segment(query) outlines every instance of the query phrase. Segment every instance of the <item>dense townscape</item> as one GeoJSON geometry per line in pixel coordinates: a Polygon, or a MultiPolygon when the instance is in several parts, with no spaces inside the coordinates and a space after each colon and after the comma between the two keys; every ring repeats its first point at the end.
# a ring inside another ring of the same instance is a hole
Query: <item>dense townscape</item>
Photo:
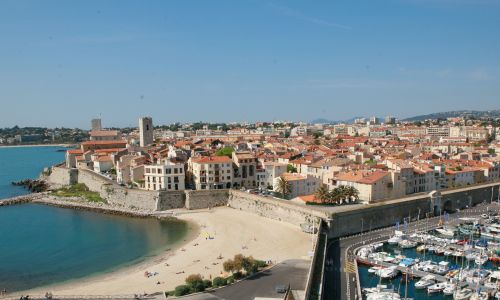
{"type": "Polygon", "coordinates": [[[461,117],[413,122],[402,122],[390,116],[382,120],[376,117],[355,119],[352,124],[299,124],[280,122],[230,125],[222,124],[213,125],[200,123],[154,127],[152,117],[140,118],[138,128],[123,131],[102,128],[100,119],[92,119],[92,129],[89,133],[90,140],[82,142],[77,149],[68,150],[66,156],[66,167],[71,168],[89,169],[130,188],[150,190],[178,191],[188,189],[204,190],[233,188],[245,189],[250,192],[290,199],[298,203],[315,204],[337,204],[349,202],[369,203],[437,190],[449,189],[500,180],[500,128],[495,126],[495,120],[471,119],[461,117]]]}

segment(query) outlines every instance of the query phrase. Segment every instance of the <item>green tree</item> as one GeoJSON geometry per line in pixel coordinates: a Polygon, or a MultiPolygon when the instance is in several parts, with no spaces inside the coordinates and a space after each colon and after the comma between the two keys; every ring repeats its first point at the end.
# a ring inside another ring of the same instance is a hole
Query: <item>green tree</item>
{"type": "Polygon", "coordinates": [[[292,173],[297,173],[297,168],[292,165],[293,164],[288,164],[287,167],[287,172],[292,173]]]}
{"type": "Polygon", "coordinates": [[[314,196],[322,202],[326,202],[328,201],[329,193],[328,189],[325,185],[321,185],[316,191],[314,196]]]}
{"type": "Polygon", "coordinates": [[[231,158],[232,156],[233,151],[234,153],[234,148],[230,147],[224,147],[224,148],[217,150],[216,153],[217,156],[227,156],[231,158]]]}
{"type": "Polygon", "coordinates": [[[277,183],[276,190],[278,193],[281,193],[283,198],[284,198],[291,193],[291,186],[289,182],[282,176],[277,179],[277,183]]]}

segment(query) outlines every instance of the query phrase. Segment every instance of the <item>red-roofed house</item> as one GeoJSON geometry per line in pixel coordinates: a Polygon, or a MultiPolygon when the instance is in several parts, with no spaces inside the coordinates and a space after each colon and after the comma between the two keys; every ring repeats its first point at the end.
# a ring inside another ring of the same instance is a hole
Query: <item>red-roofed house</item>
{"type": "Polygon", "coordinates": [[[232,159],[226,156],[201,156],[197,157],[191,157],[188,161],[188,181],[196,190],[211,189],[218,189],[231,188],[233,181],[233,163],[232,159]]]}
{"type": "Polygon", "coordinates": [[[391,172],[378,170],[376,171],[358,171],[340,172],[335,178],[336,186],[346,185],[344,186],[352,186],[359,191],[359,200],[366,203],[371,203],[388,199],[401,197],[405,195],[405,187],[401,180],[399,172],[391,172]]]}

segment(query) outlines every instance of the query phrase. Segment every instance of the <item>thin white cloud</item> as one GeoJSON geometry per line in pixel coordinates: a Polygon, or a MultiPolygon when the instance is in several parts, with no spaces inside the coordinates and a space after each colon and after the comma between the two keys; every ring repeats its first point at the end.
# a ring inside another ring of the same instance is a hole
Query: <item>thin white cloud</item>
{"type": "Polygon", "coordinates": [[[349,30],[353,29],[349,26],[322,19],[306,15],[301,12],[291,8],[281,5],[277,5],[273,3],[269,3],[270,6],[274,8],[283,15],[294,18],[314,24],[323,26],[339,28],[340,29],[349,30]]]}

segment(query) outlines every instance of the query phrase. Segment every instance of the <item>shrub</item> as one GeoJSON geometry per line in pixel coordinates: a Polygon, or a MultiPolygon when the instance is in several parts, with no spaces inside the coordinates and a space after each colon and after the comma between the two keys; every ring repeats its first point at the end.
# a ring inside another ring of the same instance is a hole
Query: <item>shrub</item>
{"type": "Polygon", "coordinates": [[[213,283],[212,283],[214,287],[219,287],[227,285],[227,279],[225,278],[220,277],[216,277],[213,279],[213,283]]]}
{"type": "Polygon", "coordinates": [[[259,260],[255,260],[255,265],[259,268],[263,268],[267,267],[267,263],[265,261],[259,260]]]}
{"type": "Polygon", "coordinates": [[[211,281],[207,279],[205,280],[203,280],[203,282],[205,289],[208,288],[212,287],[212,281],[211,281]]]}
{"type": "Polygon", "coordinates": [[[257,264],[253,263],[255,264],[253,264],[246,270],[248,275],[252,275],[258,272],[258,268],[257,264]]]}
{"type": "Polygon", "coordinates": [[[231,276],[227,278],[227,284],[231,284],[235,282],[235,278],[234,280],[233,276],[231,276]]]}
{"type": "Polygon", "coordinates": [[[201,292],[205,290],[205,288],[204,281],[196,281],[198,282],[194,282],[191,286],[191,291],[194,292],[201,292]]]}
{"type": "Polygon", "coordinates": [[[190,274],[185,280],[186,283],[189,288],[194,292],[200,292],[205,290],[205,287],[204,282],[200,274],[190,274]]]}
{"type": "Polygon", "coordinates": [[[225,272],[231,272],[235,271],[235,266],[234,261],[229,259],[224,262],[223,263],[223,268],[225,272]]]}
{"type": "Polygon", "coordinates": [[[243,278],[243,274],[239,271],[234,273],[233,274],[232,276],[234,280],[237,280],[243,278]]]}
{"type": "Polygon", "coordinates": [[[186,284],[190,286],[191,285],[197,282],[203,282],[203,280],[200,274],[190,274],[185,280],[186,284]]]}
{"type": "Polygon", "coordinates": [[[175,296],[183,296],[189,294],[191,289],[190,288],[189,286],[185,285],[180,285],[175,288],[174,293],[175,296]]]}

